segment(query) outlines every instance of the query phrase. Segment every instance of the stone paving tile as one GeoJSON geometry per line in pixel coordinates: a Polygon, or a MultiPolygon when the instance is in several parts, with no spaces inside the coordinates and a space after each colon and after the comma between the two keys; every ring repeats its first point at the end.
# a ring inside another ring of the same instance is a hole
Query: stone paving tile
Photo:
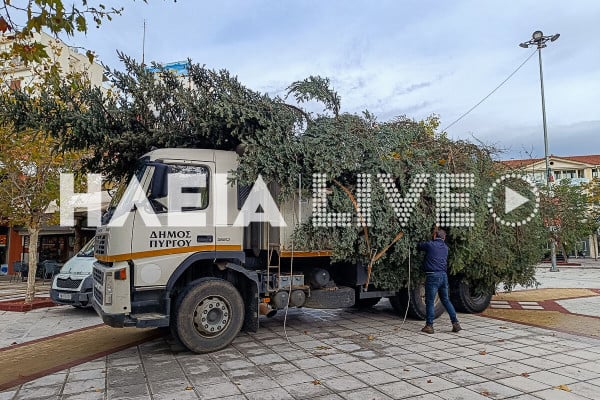
{"type": "Polygon", "coordinates": [[[192,390],[187,390],[183,391],[169,392],[164,392],[153,394],[152,399],[155,400],[195,400],[199,398],[197,394],[192,390]]]}
{"type": "Polygon", "coordinates": [[[478,384],[467,386],[466,388],[485,396],[489,398],[498,399],[502,399],[512,397],[523,393],[510,387],[500,384],[496,382],[484,382],[478,384]]]}
{"type": "Polygon", "coordinates": [[[339,393],[343,398],[349,400],[362,400],[366,399],[373,400],[391,400],[392,398],[388,396],[373,388],[365,388],[367,389],[362,389],[354,391],[339,393]]]}
{"type": "Polygon", "coordinates": [[[418,368],[414,366],[407,366],[402,368],[392,368],[385,370],[388,373],[401,379],[408,379],[420,377],[430,375],[430,373],[418,368]]]}
{"type": "Polygon", "coordinates": [[[508,362],[496,365],[498,369],[504,370],[513,374],[517,374],[530,373],[538,371],[538,368],[519,362],[511,361],[513,362],[508,362]]]}
{"type": "Polygon", "coordinates": [[[49,397],[53,397],[59,394],[61,389],[62,389],[62,385],[53,385],[35,387],[25,388],[20,389],[14,398],[17,399],[39,399],[49,397]]]}
{"type": "Polygon", "coordinates": [[[435,392],[449,389],[458,387],[456,384],[443,378],[435,376],[427,376],[429,377],[424,377],[412,379],[408,380],[408,382],[428,392],[435,392]]]}
{"type": "Polygon", "coordinates": [[[246,394],[246,398],[250,400],[277,400],[294,399],[294,397],[284,389],[279,387],[271,388],[246,394]]]}
{"type": "Polygon", "coordinates": [[[313,368],[303,370],[312,377],[319,380],[333,377],[342,375],[344,372],[334,366],[325,366],[321,367],[313,368]]]}
{"type": "Polygon", "coordinates": [[[454,383],[459,386],[466,386],[486,381],[486,378],[477,375],[470,372],[461,370],[457,370],[443,375],[443,378],[449,381],[454,383]]]}
{"type": "MultiPolygon", "coordinates": [[[[465,331],[455,334],[444,331],[446,321],[442,319],[435,335],[426,335],[419,332],[423,322],[408,320],[404,323],[390,311],[388,301],[382,301],[373,310],[362,312],[351,310],[289,310],[285,336],[282,313],[269,320],[262,320],[259,333],[240,333],[232,346],[215,353],[199,355],[188,352],[174,353],[165,339],[159,339],[29,382],[20,388],[0,393],[0,400],[26,398],[65,400],[69,398],[124,398],[162,400],[167,399],[254,399],[287,398],[302,399],[405,398],[426,400],[455,399],[479,399],[485,392],[488,398],[508,398],[522,400],[564,398],[582,398],[596,400],[600,385],[600,340],[562,333],[471,315],[459,315],[465,331]],[[551,387],[566,383],[573,390],[567,393],[551,387]],[[103,377],[106,383],[99,387],[103,377]]],[[[9,331],[21,335],[28,335],[21,318],[9,331]]]]}
{"type": "Polygon", "coordinates": [[[579,364],[575,364],[574,367],[580,368],[588,371],[592,371],[596,373],[597,375],[600,374],[600,362],[596,361],[591,361],[579,364]]]}
{"type": "Polygon", "coordinates": [[[182,375],[179,379],[156,381],[149,380],[150,389],[153,394],[168,393],[182,393],[193,390],[193,385],[182,375]]]}
{"type": "Polygon", "coordinates": [[[579,382],[568,386],[572,391],[572,392],[582,396],[587,397],[590,399],[597,399],[600,395],[600,386],[585,382],[579,382]]]}
{"type": "Polygon", "coordinates": [[[299,383],[310,382],[314,380],[315,378],[307,373],[302,371],[297,371],[299,372],[280,374],[282,375],[277,375],[273,377],[276,382],[280,385],[285,388],[286,386],[295,384],[299,383]]]}
{"type": "Polygon", "coordinates": [[[564,366],[549,370],[549,372],[553,372],[570,377],[579,381],[585,380],[589,380],[597,377],[597,373],[573,366],[564,366]]]}
{"type": "Polygon", "coordinates": [[[13,399],[13,398],[17,392],[17,390],[10,390],[8,391],[0,392],[0,400],[9,400],[13,399]]]}
{"type": "Polygon", "coordinates": [[[64,395],[63,394],[62,399],[67,400],[104,400],[104,393],[102,392],[82,392],[84,393],[80,393],[69,395],[64,395]]]}
{"type": "Polygon", "coordinates": [[[336,377],[329,378],[322,381],[322,385],[323,384],[335,392],[339,392],[349,390],[353,390],[367,387],[368,385],[360,380],[354,377],[349,375],[344,376],[336,377]]]}
{"type": "Polygon", "coordinates": [[[537,370],[546,369],[550,369],[558,367],[562,365],[563,364],[559,363],[549,360],[542,358],[530,358],[528,359],[520,360],[519,362],[523,364],[529,365],[533,367],[537,370]]]}
{"type": "Polygon", "coordinates": [[[90,379],[82,381],[77,381],[67,382],[64,386],[62,390],[62,395],[71,395],[76,394],[82,392],[104,392],[105,386],[105,378],[98,378],[96,379],[90,379]]]}
{"type": "Polygon", "coordinates": [[[148,386],[144,383],[145,384],[140,384],[117,386],[112,388],[110,386],[107,393],[109,399],[118,399],[149,398],[149,391],[148,386]]]}
{"type": "Polygon", "coordinates": [[[28,388],[44,386],[56,385],[60,385],[64,383],[67,377],[67,373],[58,373],[54,374],[39,378],[30,382],[24,384],[22,388],[28,388]]]}
{"type": "Polygon", "coordinates": [[[533,395],[540,399],[547,400],[590,400],[589,398],[575,394],[575,393],[554,389],[549,389],[542,391],[533,393],[533,395]]]}
{"type": "Polygon", "coordinates": [[[384,371],[377,370],[375,371],[364,372],[356,375],[357,378],[370,385],[375,386],[382,384],[398,381],[399,378],[391,374],[384,371]]]}
{"type": "Polygon", "coordinates": [[[514,397],[513,397],[509,400],[538,400],[541,398],[528,394],[524,394],[514,397]]]}
{"type": "Polygon", "coordinates": [[[391,383],[377,386],[378,390],[395,399],[402,399],[417,395],[423,394],[427,393],[425,391],[405,381],[400,381],[391,383]]]}
{"type": "Polygon", "coordinates": [[[539,382],[528,377],[522,376],[514,376],[497,380],[496,382],[510,387],[521,391],[527,393],[548,389],[550,385],[543,383],[539,382]]]}
{"type": "Polygon", "coordinates": [[[539,382],[551,385],[556,386],[563,384],[570,384],[578,380],[564,375],[553,372],[547,371],[539,371],[529,374],[529,378],[530,378],[539,382]]]}
{"type": "Polygon", "coordinates": [[[436,395],[445,400],[482,400],[486,399],[489,400],[490,397],[484,396],[476,392],[462,387],[457,387],[459,388],[455,388],[442,391],[436,393],[436,395]]]}
{"type": "Polygon", "coordinates": [[[222,382],[224,383],[210,384],[205,384],[199,383],[199,385],[195,385],[195,391],[199,394],[200,398],[205,399],[219,399],[223,398],[227,396],[235,395],[239,395],[241,392],[234,383],[228,382],[222,382]]]}
{"type": "Polygon", "coordinates": [[[311,382],[307,382],[286,386],[285,390],[297,399],[312,399],[318,397],[332,394],[331,390],[322,384],[317,384],[311,382]]]}

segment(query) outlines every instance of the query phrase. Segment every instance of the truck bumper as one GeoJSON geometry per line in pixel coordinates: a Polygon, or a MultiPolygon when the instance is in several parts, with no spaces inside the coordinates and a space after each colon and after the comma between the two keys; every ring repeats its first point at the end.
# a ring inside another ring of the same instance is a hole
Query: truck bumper
{"type": "Polygon", "coordinates": [[[67,305],[71,305],[81,307],[87,307],[92,305],[92,292],[85,292],[83,293],[79,292],[63,291],[54,289],[50,289],[50,296],[53,302],[58,304],[67,305]]]}
{"type": "Polygon", "coordinates": [[[96,312],[102,319],[105,324],[112,327],[116,327],[120,328],[127,327],[136,326],[136,321],[125,314],[111,314],[104,312],[100,306],[94,301],[92,301],[93,307],[96,312]]]}

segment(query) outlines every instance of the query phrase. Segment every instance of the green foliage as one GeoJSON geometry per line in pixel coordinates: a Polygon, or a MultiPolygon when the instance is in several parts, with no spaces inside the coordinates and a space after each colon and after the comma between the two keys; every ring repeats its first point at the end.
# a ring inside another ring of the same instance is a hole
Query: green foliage
{"type": "MultiPolygon", "coordinates": [[[[330,89],[328,80],[316,76],[291,84],[287,92],[299,102],[321,100],[329,114],[311,114],[299,107],[246,88],[225,70],[215,71],[189,62],[187,77],[177,76],[155,64],[156,74],[122,54],[125,71],[109,70],[108,75],[114,89],[107,94],[77,82],[61,86],[54,95],[41,98],[46,111],[24,110],[28,93],[19,93],[11,110],[0,103],[0,112],[24,126],[42,126],[60,140],[65,149],[89,149],[92,155],[87,161],[88,169],[117,178],[129,174],[140,156],[155,147],[189,147],[241,150],[240,165],[235,174],[241,183],[252,183],[260,173],[267,182],[281,182],[281,200],[292,198],[299,186],[306,194],[310,193],[312,173],[327,173],[332,193],[328,198],[330,211],[355,213],[353,203],[342,187],[354,192],[359,172],[372,175],[372,226],[365,230],[361,228],[316,228],[307,222],[295,231],[295,249],[332,249],[334,260],[370,263],[374,255],[385,249],[401,231],[405,234],[373,266],[373,282],[383,288],[396,288],[407,283],[409,258],[414,267],[421,263],[422,257],[416,250],[416,242],[429,239],[435,218],[435,173],[473,173],[476,177],[475,188],[469,188],[471,207],[476,216],[474,228],[448,227],[451,272],[463,274],[477,288],[488,289],[503,281],[508,286],[533,283],[534,265],[541,259],[544,240],[543,225],[539,217],[524,227],[510,227],[497,224],[487,210],[487,190],[498,175],[497,166],[492,159],[493,149],[467,142],[451,140],[444,133],[435,133],[440,121],[435,115],[421,122],[401,117],[381,123],[367,111],[360,115],[340,113],[338,95],[330,89]],[[399,191],[404,197],[417,173],[429,173],[431,177],[406,226],[402,228],[376,176],[383,173],[393,176],[399,191]]],[[[422,279],[419,268],[413,268],[413,280],[422,279]]]]}
{"type": "Polygon", "coordinates": [[[576,245],[582,240],[586,240],[598,227],[597,213],[595,215],[594,199],[595,187],[593,182],[589,185],[572,185],[568,179],[564,179],[552,185],[552,189],[549,194],[544,189],[540,209],[545,224],[552,229],[548,230],[550,238],[552,238],[569,253],[574,250],[576,245]]]}
{"type": "Polygon", "coordinates": [[[338,116],[340,108],[340,99],[337,93],[330,89],[330,83],[329,79],[316,76],[310,76],[304,80],[292,83],[288,88],[288,97],[291,93],[299,104],[307,101],[314,100],[321,102],[325,107],[325,109],[333,112],[335,116],[338,116]]]}

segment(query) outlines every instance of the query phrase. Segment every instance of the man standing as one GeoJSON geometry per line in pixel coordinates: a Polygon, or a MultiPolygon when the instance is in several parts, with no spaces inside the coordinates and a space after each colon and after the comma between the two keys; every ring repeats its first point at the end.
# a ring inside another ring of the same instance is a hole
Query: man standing
{"type": "Polygon", "coordinates": [[[449,315],[452,323],[452,332],[458,332],[462,329],[457,318],[455,310],[449,298],[448,289],[447,262],[449,249],[445,242],[446,236],[446,232],[442,229],[438,229],[434,228],[433,240],[419,243],[417,249],[426,252],[423,267],[426,274],[425,292],[426,308],[426,324],[421,331],[429,334],[433,334],[434,308],[435,297],[438,293],[441,301],[449,315]]]}

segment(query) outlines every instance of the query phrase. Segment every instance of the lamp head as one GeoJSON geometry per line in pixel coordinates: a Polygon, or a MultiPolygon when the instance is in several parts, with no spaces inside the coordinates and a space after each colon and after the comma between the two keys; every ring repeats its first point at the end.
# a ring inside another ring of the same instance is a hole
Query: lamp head
{"type": "Polygon", "coordinates": [[[560,36],[560,34],[556,33],[558,34],[554,34],[551,38],[551,40],[550,38],[551,42],[553,42],[559,38],[560,36]]]}
{"type": "Polygon", "coordinates": [[[539,41],[543,36],[543,32],[538,30],[539,31],[535,31],[532,35],[533,40],[535,41],[539,41]]]}
{"type": "Polygon", "coordinates": [[[519,46],[523,48],[527,48],[529,47],[528,43],[527,43],[523,42],[525,43],[520,43],[519,46]]]}

